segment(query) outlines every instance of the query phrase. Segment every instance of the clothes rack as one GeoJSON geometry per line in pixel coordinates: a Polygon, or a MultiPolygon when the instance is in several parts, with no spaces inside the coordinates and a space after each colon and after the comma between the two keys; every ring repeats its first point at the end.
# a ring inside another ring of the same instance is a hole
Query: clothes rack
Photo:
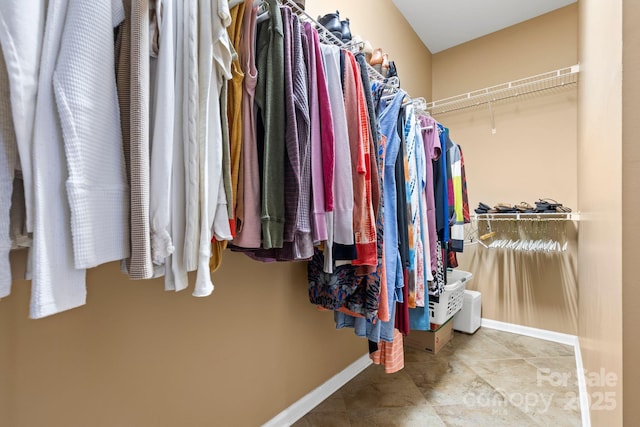
{"type": "MultiPolygon", "coordinates": [[[[258,7],[258,15],[256,23],[260,23],[266,21],[269,17],[268,6],[266,0],[261,0],[255,3],[258,7]]],[[[233,0],[229,2],[229,8],[231,9],[240,4],[244,2],[244,0],[233,0]]]]}

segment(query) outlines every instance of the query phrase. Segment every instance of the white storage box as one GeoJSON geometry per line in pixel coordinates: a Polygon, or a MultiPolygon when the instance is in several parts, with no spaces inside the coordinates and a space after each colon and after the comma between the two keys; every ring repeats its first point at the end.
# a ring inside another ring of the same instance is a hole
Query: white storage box
{"type": "Polygon", "coordinates": [[[443,324],[452,317],[462,308],[466,283],[472,279],[472,273],[460,270],[451,270],[447,272],[447,284],[443,293],[438,297],[429,296],[430,323],[432,324],[432,330],[443,324]]]}
{"type": "Polygon", "coordinates": [[[453,329],[457,331],[472,334],[481,326],[481,293],[476,291],[468,290],[464,291],[463,305],[461,310],[454,315],[453,329]]]}

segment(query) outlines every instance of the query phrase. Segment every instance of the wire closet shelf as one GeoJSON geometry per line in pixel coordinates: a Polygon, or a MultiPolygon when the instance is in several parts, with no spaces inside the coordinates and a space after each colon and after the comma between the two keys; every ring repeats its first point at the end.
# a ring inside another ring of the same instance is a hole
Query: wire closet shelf
{"type": "MultiPolygon", "coordinates": [[[[318,32],[320,40],[328,44],[332,44],[351,51],[354,52],[358,51],[358,44],[353,42],[345,43],[337,37],[304,10],[292,0],[280,0],[282,4],[289,6],[299,17],[303,21],[309,22],[318,32]]],[[[370,65],[366,63],[367,72],[371,81],[375,81],[388,87],[393,90],[398,90],[397,86],[393,84],[387,84],[388,80],[370,65]]]]}
{"type": "Polygon", "coordinates": [[[478,220],[483,221],[580,221],[580,214],[576,212],[569,212],[565,213],[559,212],[557,213],[498,213],[476,214],[472,215],[472,219],[478,221],[478,220]]]}
{"type": "Polygon", "coordinates": [[[442,114],[493,103],[508,99],[539,92],[548,91],[555,88],[567,87],[578,83],[579,64],[568,67],[485,88],[443,99],[434,101],[427,103],[427,110],[432,115],[442,114]]]}

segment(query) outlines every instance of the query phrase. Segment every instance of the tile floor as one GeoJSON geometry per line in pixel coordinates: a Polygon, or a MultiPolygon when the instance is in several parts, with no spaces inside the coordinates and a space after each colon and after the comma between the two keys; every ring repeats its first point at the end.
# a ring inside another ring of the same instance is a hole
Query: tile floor
{"type": "Polygon", "coordinates": [[[581,425],[575,360],[573,347],[481,327],[473,336],[455,332],[454,339],[436,355],[405,347],[405,368],[396,374],[385,374],[383,367],[375,365],[370,366],[296,423],[293,427],[406,426],[475,426],[506,427],[545,426],[572,427],[581,425]]]}

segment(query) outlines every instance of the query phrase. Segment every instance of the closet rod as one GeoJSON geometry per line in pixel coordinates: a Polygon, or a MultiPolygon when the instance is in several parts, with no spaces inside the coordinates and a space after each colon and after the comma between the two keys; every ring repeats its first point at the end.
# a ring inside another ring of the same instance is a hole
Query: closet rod
{"type": "Polygon", "coordinates": [[[432,115],[448,113],[508,99],[528,94],[532,94],[552,89],[558,87],[569,86],[578,82],[579,65],[577,64],[572,66],[489,87],[458,95],[427,103],[427,109],[432,115]]]}
{"type": "MultiPolygon", "coordinates": [[[[304,10],[297,5],[293,0],[282,0],[281,3],[290,6],[298,16],[308,22],[315,27],[322,39],[326,42],[347,50],[351,50],[355,45],[342,43],[342,40],[337,37],[312,17],[304,10]]],[[[398,91],[398,87],[387,84],[387,79],[370,65],[366,64],[368,74],[370,79],[376,81],[394,91],[398,91]]]]}

